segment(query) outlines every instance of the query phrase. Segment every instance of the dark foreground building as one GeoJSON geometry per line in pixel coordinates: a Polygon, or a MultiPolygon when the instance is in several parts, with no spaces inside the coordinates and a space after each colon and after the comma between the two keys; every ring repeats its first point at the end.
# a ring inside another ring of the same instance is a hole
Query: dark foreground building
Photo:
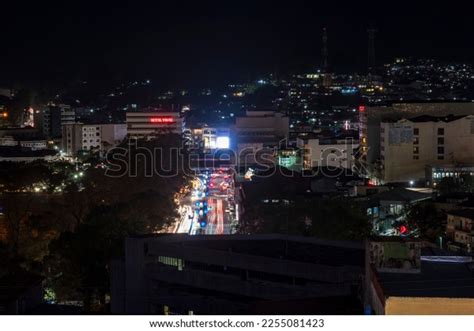
{"type": "Polygon", "coordinates": [[[274,235],[190,236],[173,234],[136,237],[126,240],[125,257],[124,261],[114,261],[112,265],[111,293],[112,297],[111,312],[118,314],[357,314],[362,312],[359,296],[361,289],[364,264],[363,244],[321,240],[311,238],[274,235]]]}

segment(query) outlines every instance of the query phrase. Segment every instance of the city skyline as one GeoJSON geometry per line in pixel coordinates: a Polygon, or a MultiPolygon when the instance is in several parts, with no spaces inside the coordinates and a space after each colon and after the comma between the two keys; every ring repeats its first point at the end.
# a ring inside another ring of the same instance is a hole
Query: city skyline
{"type": "MultiPolygon", "coordinates": [[[[117,315],[141,315],[143,328],[318,328],[335,328],[350,315],[474,315],[474,48],[471,41],[474,22],[468,14],[450,13],[464,8],[391,3],[373,5],[299,1],[282,4],[268,1],[250,2],[81,3],[8,3],[1,8],[0,23],[5,27],[0,52],[0,315],[48,315],[33,327],[56,329],[61,322],[82,330],[92,314],[95,328],[108,319],[117,330],[132,329],[126,316],[116,328],[117,315]],[[61,319],[51,315],[82,315],[79,321],[61,319]]],[[[439,329],[455,319],[445,316],[440,319],[409,319],[410,326],[439,329]]],[[[365,329],[400,328],[392,319],[359,319],[365,329]]],[[[0,325],[24,325],[35,316],[0,319],[0,325]]]]}

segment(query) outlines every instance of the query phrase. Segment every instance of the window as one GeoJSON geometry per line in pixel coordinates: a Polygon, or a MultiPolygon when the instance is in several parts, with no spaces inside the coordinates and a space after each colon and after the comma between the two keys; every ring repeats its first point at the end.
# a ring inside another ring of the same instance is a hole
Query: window
{"type": "Polygon", "coordinates": [[[414,155],[415,154],[419,154],[419,147],[414,147],[413,150],[414,155]]]}
{"type": "Polygon", "coordinates": [[[444,148],[445,147],[441,146],[437,148],[438,152],[438,154],[444,154],[444,148]]]}
{"type": "Polygon", "coordinates": [[[413,160],[419,160],[419,155],[413,155],[413,160]]]}
{"type": "Polygon", "coordinates": [[[444,160],[444,155],[438,155],[437,159],[440,160],[444,160]]]}
{"type": "Polygon", "coordinates": [[[184,268],[184,264],[185,266],[184,260],[178,258],[172,257],[163,256],[159,256],[158,258],[158,262],[169,266],[176,267],[177,267],[178,271],[182,271],[184,268]]]}
{"type": "Polygon", "coordinates": [[[444,128],[438,128],[438,129],[437,132],[438,130],[438,135],[444,135],[444,128]]]}
{"type": "Polygon", "coordinates": [[[414,128],[413,131],[414,136],[415,135],[419,135],[419,128],[414,128]]]}
{"type": "Polygon", "coordinates": [[[418,145],[419,143],[419,138],[418,137],[414,137],[413,142],[414,145],[418,145]]]}
{"type": "Polygon", "coordinates": [[[438,137],[438,145],[444,145],[444,137],[438,137]]]}

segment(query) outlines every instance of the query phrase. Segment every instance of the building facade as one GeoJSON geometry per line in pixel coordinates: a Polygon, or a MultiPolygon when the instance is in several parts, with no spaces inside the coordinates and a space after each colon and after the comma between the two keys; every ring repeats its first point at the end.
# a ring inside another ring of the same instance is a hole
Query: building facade
{"type": "Polygon", "coordinates": [[[68,124],[63,126],[62,143],[62,150],[67,155],[74,156],[79,150],[88,151],[104,152],[111,148],[121,143],[127,134],[126,125],[124,124],[84,124],[78,123],[76,124],[68,124]]]}
{"type": "MultiPolygon", "coordinates": [[[[357,292],[363,271],[364,254],[362,245],[345,242],[328,241],[299,237],[272,235],[189,236],[185,235],[153,235],[126,239],[125,260],[113,262],[111,285],[111,311],[115,314],[237,314],[258,313],[261,306],[285,307],[287,314],[296,306],[301,306],[303,302],[309,307],[329,298],[345,300],[357,292]]],[[[326,311],[332,307],[325,306],[326,311]]]]}
{"type": "Polygon", "coordinates": [[[456,256],[451,252],[439,249],[428,243],[415,239],[398,237],[372,238],[367,241],[366,255],[365,298],[365,312],[380,315],[474,315],[474,277],[472,273],[473,261],[471,256],[456,256]]]}
{"type": "Polygon", "coordinates": [[[157,135],[171,133],[182,135],[184,128],[184,119],[181,117],[179,112],[167,111],[160,109],[148,108],[141,111],[127,112],[126,117],[127,133],[130,137],[143,138],[150,138],[157,135]]]}
{"type": "Polygon", "coordinates": [[[374,177],[379,176],[378,169],[381,157],[381,122],[394,122],[404,119],[408,119],[425,115],[438,117],[447,116],[451,114],[455,116],[462,115],[470,115],[474,114],[474,103],[470,102],[402,102],[379,106],[359,106],[359,133],[360,149],[362,153],[362,160],[366,163],[367,175],[374,177]]]}
{"type": "Polygon", "coordinates": [[[447,218],[446,233],[448,240],[454,244],[450,245],[453,250],[458,248],[464,250],[471,251],[474,244],[474,209],[462,209],[460,210],[452,210],[447,213],[447,218]]]}
{"type": "Polygon", "coordinates": [[[246,116],[240,117],[236,117],[235,130],[237,141],[241,138],[251,137],[256,138],[261,137],[269,138],[267,137],[287,138],[289,134],[289,118],[284,114],[274,111],[247,111],[246,116]]]}
{"type": "Polygon", "coordinates": [[[42,131],[43,135],[48,138],[57,138],[61,137],[62,131],[62,126],[68,124],[75,124],[75,111],[68,105],[61,104],[57,105],[52,104],[41,108],[34,113],[34,126],[42,131]]]}
{"type": "Polygon", "coordinates": [[[311,169],[315,167],[325,167],[351,169],[354,161],[354,150],[358,148],[358,143],[351,139],[327,139],[319,138],[318,135],[306,134],[308,135],[300,135],[297,139],[297,147],[300,149],[302,156],[303,169],[311,169]]]}
{"type": "Polygon", "coordinates": [[[474,164],[474,116],[456,116],[450,115],[442,117],[421,116],[407,120],[401,120],[394,122],[382,122],[380,132],[380,147],[381,179],[386,182],[394,182],[426,180],[426,166],[437,166],[445,164],[474,164]]]}

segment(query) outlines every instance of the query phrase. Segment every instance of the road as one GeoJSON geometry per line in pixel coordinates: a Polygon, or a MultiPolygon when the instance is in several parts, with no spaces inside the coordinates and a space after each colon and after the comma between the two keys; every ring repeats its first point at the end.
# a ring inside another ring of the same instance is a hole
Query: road
{"type": "Polygon", "coordinates": [[[181,201],[179,209],[180,218],[174,232],[179,233],[187,233],[193,235],[203,234],[210,235],[220,235],[233,233],[235,226],[235,218],[234,214],[235,210],[234,201],[234,181],[232,171],[228,169],[210,169],[202,173],[197,174],[194,183],[194,189],[192,193],[181,201]]]}

